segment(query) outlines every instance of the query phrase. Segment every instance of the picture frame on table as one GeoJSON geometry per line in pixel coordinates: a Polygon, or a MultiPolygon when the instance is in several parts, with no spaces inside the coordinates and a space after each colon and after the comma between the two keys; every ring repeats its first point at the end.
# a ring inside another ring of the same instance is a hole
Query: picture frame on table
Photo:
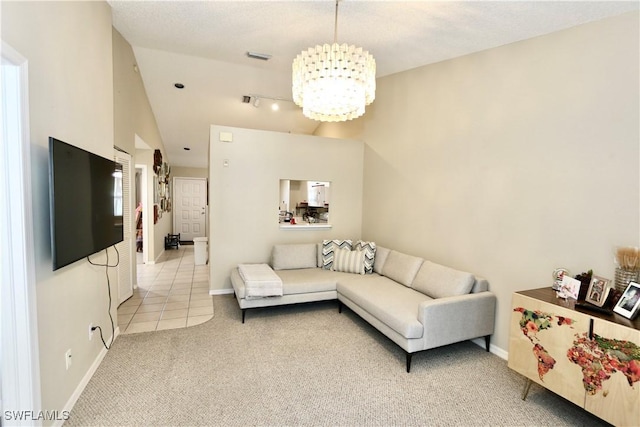
{"type": "Polygon", "coordinates": [[[624,292],[622,296],[616,305],[613,310],[614,312],[632,320],[640,311],[640,284],[635,282],[630,282],[624,292]]]}
{"type": "Polygon", "coordinates": [[[571,298],[576,300],[578,299],[581,283],[579,280],[572,278],[568,275],[563,275],[561,284],[560,288],[557,292],[557,297],[566,299],[571,298]]]}
{"type": "Polygon", "coordinates": [[[593,275],[587,293],[585,297],[585,301],[596,306],[601,307],[604,305],[607,300],[610,290],[610,280],[599,276],[593,275]]]}

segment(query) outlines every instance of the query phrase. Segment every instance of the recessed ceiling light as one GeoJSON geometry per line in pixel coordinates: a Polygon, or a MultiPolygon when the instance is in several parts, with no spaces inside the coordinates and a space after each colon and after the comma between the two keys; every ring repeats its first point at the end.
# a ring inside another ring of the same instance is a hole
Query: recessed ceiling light
{"type": "Polygon", "coordinates": [[[180,83],[175,83],[174,86],[179,89],[183,89],[185,87],[184,84],[180,83]]]}
{"type": "Polygon", "coordinates": [[[188,147],[187,147],[182,148],[186,151],[190,151],[191,149],[188,147]]]}

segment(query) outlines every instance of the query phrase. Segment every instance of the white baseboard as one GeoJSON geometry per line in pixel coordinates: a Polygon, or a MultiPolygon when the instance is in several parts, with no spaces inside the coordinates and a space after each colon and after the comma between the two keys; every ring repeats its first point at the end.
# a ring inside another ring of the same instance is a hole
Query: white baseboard
{"type": "MultiPolygon", "coordinates": [[[[490,352],[505,360],[508,360],[508,352],[499,347],[495,346],[494,344],[490,344],[490,352]]],[[[471,340],[474,343],[479,346],[483,348],[486,348],[486,346],[484,338],[478,338],[471,340]]]]}
{"type": "Polygon", "coordinates": [[[235,291],[231,288],[227,289],[221,289],[209,290],[209,295],[222,295],[231,294],[235,291]]]}
{"type": "MultiPolygon", "coordinates": [[[[107,353],[107,349],[103,345],[102,349],[74,391],[61,412],[67,411],[70,413],[72,409],[94,374],[97,370],[107,353]]],[[[121,330],[117,326],[114,332],[114,337],[111,343],[112,344],[119,335],[121,330]]],[[[54,421],[52,425],[56,427],[60,427],[64,424],[64,420],[54,421]]]]}
{"type": "Polygon", "coordinates": [[[159,263],[158,262],[164,253],[166,251],[163,249],[158,255],[152,263],[153,264],[159,263]]]}

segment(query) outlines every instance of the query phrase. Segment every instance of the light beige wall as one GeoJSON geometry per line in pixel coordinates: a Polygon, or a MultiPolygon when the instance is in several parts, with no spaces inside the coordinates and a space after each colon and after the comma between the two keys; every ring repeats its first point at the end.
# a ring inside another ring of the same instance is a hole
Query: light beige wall
{"type": "MultiPolygon", "coordinates": [[[[63,410],[103,348],[99,338],[88,341],[88,324],[101,325],[108,343],[111,335],[108,307],[107,279],[104,268],[91,266],[85,259],[53,272],[50,244],[48,168],[48,137],[52,136],[105,157],[113,157],[114,134],[113,123],[113,83],[111,21],[111,10],[106,2],[2,2],[2,38],[28,60],[29,77],[31,156],[33,210],[40,367],[43,410],[63,410]],[[72,350],[72,367],[66,371],[64,355],[68,348],[72,350]]],[[[94,262],[104,263],[106,259],[103,252],[91,257],[94,262]]],[[[116,281],[115,269],[108,269],[112,284],[116,281]]],[[[114,301],[118,291],[112,287],[111,291],[114,301]]],[[[116,319],[116,308],[113,304],[111,313],[116,319]]],[[[111,250],[111,260],[115,259],[115,253],[111,250]]]]}
{"type": "Polygon", "coordinates": [[[213,292],[231,288],[229,275],[232,268],[243,262],[253,263],[268,262],[273,244],[318,242],[330,238],[360,238],[362,211],[363,142],[354,140],[345,140],[216,126],[212,126],[210,136],[210,183],[209,187],[210,213],[210,288],[213,292]],[[314,180],[331,181],[331,221],[333,228],[329,230],[280,230],[278,222],[280,179],[314,180]],[[220,131],[233,133],[233,143],[219,142],[220,131]],[[229,162],[228,168],[223,165],[225,159],[229,162]]]}
{"type": "Polygon", "coordinates": [[[208,178],[208,169],[206,168],[177,167],[171,166],[171,177],[179,177],[200,178],[208,178]]]}
{"type": "Polygon", "coordinates": [[[345,122],[331,122],[321,123],[316,129],[313,134],[316,136],[321,136],[335,138],[341,138],[360,139],[364,131],[365,117],[363,117],[345,122]]]}
{"type": "Polygon", "coordinates": [[[363,237],[392,248],[414,254],[486,277],[498,298],[495,345],[507,351],[511,295],[514,291],[551,285],[551,271],[558,266],[568,268],[573,275],[589,269],[609,279],[614,277],[613,245],[640,245],[639,25],[637,13],[632,13],[379,79],[376,100],[364,116],[365,163],[363,237]]]}
{"type": "Polygon", "coordinates": [[[153,198],[153,153],[154,149],[160,149],[163,155],[163,161],[172,163],[166,156],[166,151],[139,72],[134,67],[136,61],[132,48],[119,32],[113,29],[114,109],[114,122],[115,144],[121,147],[126,146],[134,157],[133,163],[147,165],[148,201],[143,211],[148,217],[148,223],[152,225],[153,233],[145,232],[144,238],[149,240],[149,260],[156,260],[164,250],[164,236],[171,232],[172,224],[172,212],[165,212],[155,225],[153,221],[153,206],[150,202],[153,198]],[[152,149],[146,150],[135,150],[135,137],[136,133],[152,149]]]}

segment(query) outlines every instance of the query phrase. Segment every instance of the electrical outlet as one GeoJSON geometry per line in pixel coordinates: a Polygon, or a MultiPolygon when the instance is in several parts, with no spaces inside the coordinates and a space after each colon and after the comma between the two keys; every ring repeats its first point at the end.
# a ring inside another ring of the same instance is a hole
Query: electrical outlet
{"type": "Polygon", "coordinates": [[[71,349],[68,349],[65,353],[65,359],[66,369],[69,370],[72,364],[72,356],[71,349]]]}
{"type": "Polygon", "coordinates": [[[93,337],[94,330],[93,329],[93,325],[94,324],[90,323],[89,328],[89,341],[91,341],[93,337]]]}

